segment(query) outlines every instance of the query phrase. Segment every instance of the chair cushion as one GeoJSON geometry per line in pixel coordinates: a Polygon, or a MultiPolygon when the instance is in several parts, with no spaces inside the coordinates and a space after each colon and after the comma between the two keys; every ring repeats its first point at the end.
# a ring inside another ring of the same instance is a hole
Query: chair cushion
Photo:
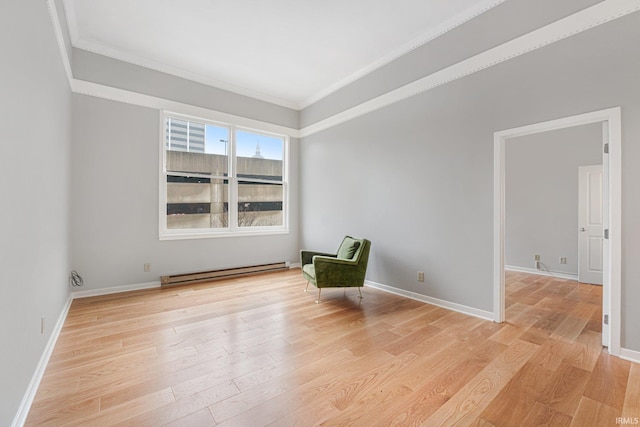
{"type": "Polygon", "coordinates": [[[346,259],[351,260],[356,252],[360,246],[360,241],[359,241],[347,236],[344,239],[337,253],[337,258],[342,259],[346,259]]]}
{"type": "Polygon", "coordinates": [[[315,270],[313,264],[307,264],[303,266],[303,269],[304,273],[305,273],[315,280],[315,270]]]}

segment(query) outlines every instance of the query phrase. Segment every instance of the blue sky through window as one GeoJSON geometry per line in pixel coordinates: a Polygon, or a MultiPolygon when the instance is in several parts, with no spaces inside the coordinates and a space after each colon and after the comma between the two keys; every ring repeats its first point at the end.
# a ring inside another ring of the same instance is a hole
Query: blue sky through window
{"type": "MultiPolygon", "coordinates": [[[[238,157],[253,157],[256,153],[256,147],[259,143],[260,153],[265,159],[283,160],[283,142],[282,138],[242,131],[236,131],[236,148],[238,157]]],[[[206,125],[205,134],[205,152],[211,154],[225,154],[228,149],[227,145],[229,140],[229,129],[212,125],[206,125]]]]}

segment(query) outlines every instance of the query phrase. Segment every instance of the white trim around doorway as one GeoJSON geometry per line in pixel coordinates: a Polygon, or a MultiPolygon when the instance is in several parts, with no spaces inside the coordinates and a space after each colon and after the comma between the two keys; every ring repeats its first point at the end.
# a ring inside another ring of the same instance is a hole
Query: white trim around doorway
{"type": "Polygon", "coordinates": [[[608,178],[608,204],[607,208],[608,222],[604,226],[609,229],[609,241],[604,250],[604,276],[605,286],[604,291],[609,293],[607,299],[609,307],[603,307],[603,313],[609,313],[609,334],[608,345],[609,353],[615,356],[620,356],[621,325],[621,212],[621,109],[617,107],[500,131],[494,133],[494,322],[505,321],[505,194],[505,146],[509,138],[511,138],[593,123],[607,122],[609,148],[608,159],[609,163],[608,178]]]}

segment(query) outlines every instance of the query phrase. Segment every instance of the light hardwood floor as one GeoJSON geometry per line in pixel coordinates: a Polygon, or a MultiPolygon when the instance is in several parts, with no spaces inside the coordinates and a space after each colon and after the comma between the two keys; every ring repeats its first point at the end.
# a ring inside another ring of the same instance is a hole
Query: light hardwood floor
{"type": "Polygon", "coordinates": [[[324,290],[322,304],[314,304],[316,292],[303,293],[306,283],[297,269],[290,271],[189,286],[133,292],[74,301],[29,414],[27,425],[226,426],[397,426],[420,425],[535,426],[539,425],[616,426],[616,417],[640,417],[640,366],[608,355],[600,346],[601,288],[543,276],[507,273],[507,323],[497,324],[365,287],[361,301],[356,289],[324,290]]]}

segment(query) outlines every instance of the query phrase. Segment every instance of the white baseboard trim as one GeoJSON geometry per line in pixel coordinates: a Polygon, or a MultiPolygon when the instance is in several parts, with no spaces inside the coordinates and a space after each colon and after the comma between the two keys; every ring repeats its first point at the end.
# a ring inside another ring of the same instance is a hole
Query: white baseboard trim
{"type": "Polygon", "coordinates": [[[150,282],[128,285],[97,289],[93,290],[79,291],[72,292],[72,297],[73,299],[90,297],[106,295],[125,292],[148,289],[157,288],[161,288],[161,281],[153,281],[150,282]]]}
{"type": "Polygon", "coordinates": [[[640,363],[640,351],[637,351],[624,348],[620,348],[620,352],[619,357],[622,359],[630,361],[636,363],[640,363]]]}
{"type": "MultiPolygon", "coordinates": [[[[16,415],[11,425],[13,427],[20,427],[24,425],[35,396],[60,333],[69,311],[72,301],[77,298],[83,298],[139,290],[157,288],[161,287],[160,281],[153,281],[144,283],[92,290],[72,292],[61,312],[29,385],[16,415]]],[[[422,302],[430,304],[486,320],[493,321],[494,313],[443,300],[367,280],[364,284],[369,287],[422,302]]],[[[640,352],[621,348],[619,357],[640,364],[640,352]]],[[[300,263],[290,263],[289,268],[300,268],[300,263]]],[[[532,273],[544,274],[532,269],[532,273]]],[[[526,269],[514,269],[512,271],[522,271],[526,269]]],[[[504,268],[511,269],[509,266],[504,268]]]]}
{"type": "Polygon", "coordinates": [[[22,427],[26,421],[28,415],[32,404],[44,374],[62,328],[66,319],[74,297],[70,296],[62,309],[60,314],[43,352],[17,412],[11,425],[13,427],[22,427]]]}
{"type": "Polygon", "coordinates": [[[73,300],[79,298],[112,294],[117,293],[145,289],[156,288],[160,287],[160,281],[152,282],[92,290],[71,292],[67,301],[60,314],[30,382],[17,412],[11,425],[13,427],[22,427],[26,421],[27,417],[54,348],[68,314],[73,300]]]}
{"type": "Polygon", "coordinates": [[[409,291],[371,281],[367,280],[365,282],[366,286],[380,290],[397,295],[403,296],[415,300],[444,308],[472,316],[491,321],[494,321],[494,313],[459,304],[435,298],[409,291]]]}
{"type": "Polygon", "coordinates": [[[533,274],[555,277],[569,280],[573,280],[578,281],[578,275],[576,274],[558,272],[538,270],[537,269],[515,266],[505,265],[505,270],[533,274]]]}
{"type": "Polygon", "coordinates": [[[301,263],[297,262],[295,263],[289,263],[289,268],[292,269],[297,268],[301,268],[301,263]]]}

